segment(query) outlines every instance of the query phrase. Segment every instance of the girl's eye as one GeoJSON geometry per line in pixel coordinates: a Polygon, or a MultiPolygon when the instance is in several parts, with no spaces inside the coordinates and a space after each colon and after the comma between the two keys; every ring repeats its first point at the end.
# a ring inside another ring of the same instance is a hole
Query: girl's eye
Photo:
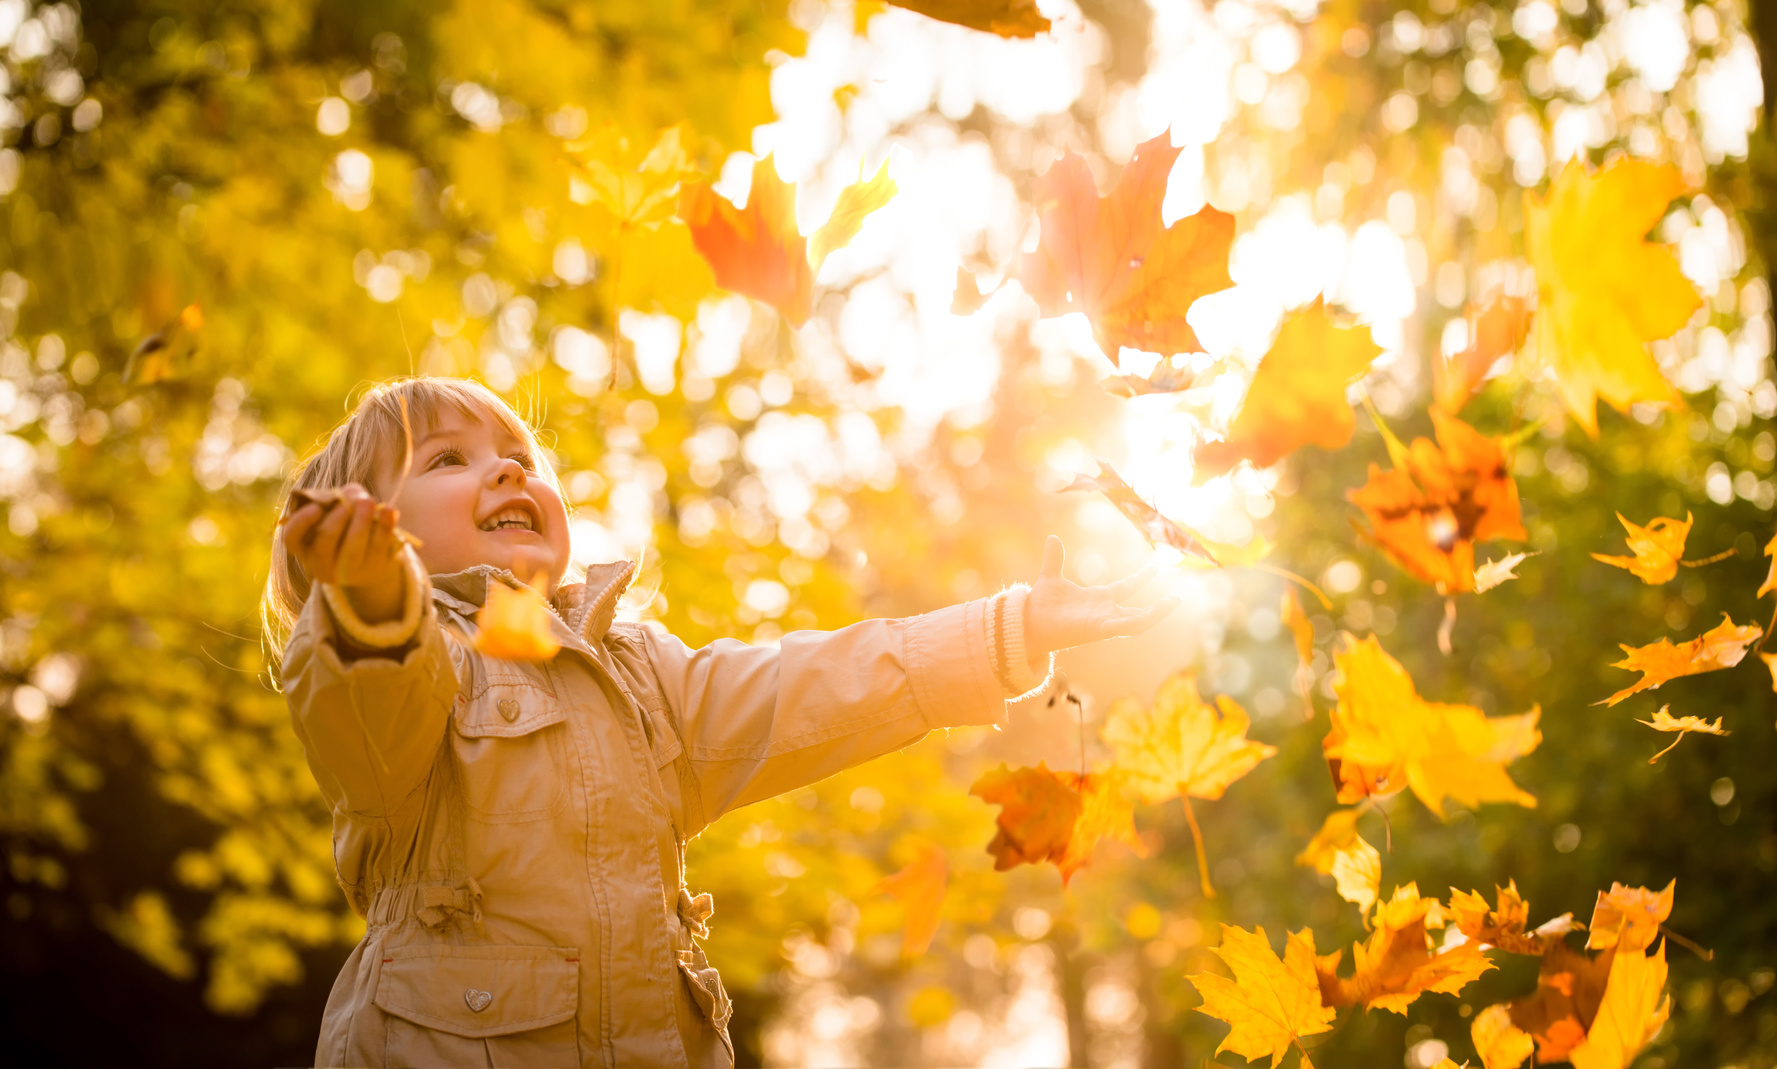
{"type": "Polygon", "coordinates": [[[454,449],[446,449],[437,455],[433,460],[431,466],[435,467],[450,464],[461,464],[466,463],[461,453],[454,449]]]}
{"type": "Polygon", "coordinates": [[[515,454],[510,458],[517,461],[522,467],[528,471],[534,470],[533,460],[527,452],[522,454],[515,454]]]}

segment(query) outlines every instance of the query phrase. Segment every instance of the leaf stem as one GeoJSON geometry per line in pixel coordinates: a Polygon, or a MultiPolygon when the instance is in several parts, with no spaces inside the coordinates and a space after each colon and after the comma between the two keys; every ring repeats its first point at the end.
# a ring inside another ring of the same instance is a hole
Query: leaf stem
{"type": "Polygon", "coordinates": [[[1333,607],[1329,598],[1317,585],[1295,573],[1279,567],[1256,562],[1246,567],[1278,576],[1301,586],[1315,596],[1320,602],[1323,608],[1330,611],[1333,607]]]}
{"type": "Polygon", "coordinates": [[[1180,795],[1189,827],[1191,831],[1199,870],[1201,887],[1206,897],[1214,898],[1215,894],[1207,869],[1207,859],[1200,828],[1195,817],[1189,794],[1181,790],[1180,795]]]}
{"type": "Polygon", "coordinates": [[[1732,547],[1726,550],[1708,557],[1695,560],[1680,560],[1678,563],[1686,567],[1694,568],[1709,565],[1738,555],[1736,548],[1732,547]]]}
{"type": "Polygon", "coordinates": [[[1712,961],[1714,956],[1713,951],[1705,948],[1662,924],[1658,930],[1668,938],[1696,954],[1705,961],[1712,961]]]}

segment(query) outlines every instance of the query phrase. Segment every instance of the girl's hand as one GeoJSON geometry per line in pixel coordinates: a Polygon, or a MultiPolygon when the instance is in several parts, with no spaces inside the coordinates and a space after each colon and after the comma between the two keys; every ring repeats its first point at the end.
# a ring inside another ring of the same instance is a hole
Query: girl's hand
{"type": "Polygon", "coordinates": [[[358,484],[341,487],[337,501],[308,503],[286,516],[284,540],[310,582],[332,583],[341,589],[364,622],[374,624],[398,618],[403,610],[404,578],[400,556],[401,544],[395,534],[398,515],[393,507],[380,504],[358,484]]]}
{"type": "Polygon", "coordinates": [[[1025,642],[1032,669],[1039,672],[1050,652],[1109,638],[1134,635],[1148,630],[1179,605],[1180,599],[1171,595],[1145,608],[1124,607],[1120,603],[1144,587],[1156,571],[1151,564],[1121,581],[1101,586],[1082,587],[1062,577],[1064,548],[1061,540],[1052,534],[1047,540],[1040,576],[1030,590],[1025,609],[1025,642]]]}

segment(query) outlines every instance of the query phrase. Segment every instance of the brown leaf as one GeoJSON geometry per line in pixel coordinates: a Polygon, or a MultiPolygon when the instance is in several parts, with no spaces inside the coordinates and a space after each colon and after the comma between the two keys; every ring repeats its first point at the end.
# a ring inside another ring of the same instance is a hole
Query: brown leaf
{"type": "Polygon", "coordinates": [[[1022,863],[1035,864],[1063,859],[1067,854],[1083,809],[1081,796],[1062,777],[1039,762],[1039,766],[1010,769],[1004,765],[981,776],[970,788],[970,794],[1003,808],[996,820],[999,831],[986,850],[995,857],[995,871],[1004,871],[1022,863]]]}

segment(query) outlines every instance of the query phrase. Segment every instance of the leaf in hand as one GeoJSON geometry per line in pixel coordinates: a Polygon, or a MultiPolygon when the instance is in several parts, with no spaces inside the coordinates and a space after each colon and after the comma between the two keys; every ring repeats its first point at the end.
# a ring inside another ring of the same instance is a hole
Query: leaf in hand
{"type": "Polygon", "coordinates": [[[1428,702],[1421,698],[1406,670],[1384,651],[1373,634],[1334,657],[1340,678],[1329,732],[1323,743],[1341,803],[1351,804],[1371,795],[1385,796],[1409,787],[1436,814],[1442,818],[1447,797],[1472,808],[1484,802],[1506,802],[1533,808],[1536,799],[1516,786],[1504,769],[1511,761],[1534,750],[1541,740],[1538,708],[1516,716],[1488,717],[1472,706],[1428,702]]]}
{"type": "Polygon", "coordinates": [[[1354,974],[1347,978],[1336,975],[1342,952],[1318,957],[1316,965],[1325,1002],[1333,1006],[1360,1005],[1402,1014],[1425,991],[1456,994],[1470,982],[1495,967],[1475,942],[1465,942],[1444,950],[1434,950],[1427,929],[1442,929],[1447,916],[1437,899],[1421,899],[1414,884],[1398,887],[1389,901],[1376,906],[1373,932],[1367,941],[1353,946],[1354,974]]]}
{"type": "MultiPolygon", "coordinates": [[[[1289,933],[1284,957],[1280,959],[1270,947],[1263,927],[1250,931],[1224,924],[1222,943],[1214,951],[1234,974],[1233,980],[1205,972],[1188,977],[1204,999],[1199,1011],[1229,1024],[1232,1028],[1215,1053],[1230,1051],[1253,1060],[1269,1055],[1274,1069],[1293,1043],[1299,1046],[1300,1038],[1329,1031],[1337,1010],[1323,1004],[1315,967],[1316,958],[1312,930],[1289,933]]],[[[1300,1064],[1311,1069],[1305,1051],[1300,1064]]]]}
{"type": "Polygon", "coordinates": [[[1693,715],[1674,717],[1669,714],[1669,706],[1663,706],[1653,714],[1652,720],[1637,720],[1657,731],[1678,733],[1672,743],[1651,758],[1648,763],[1652,764],[1678,744],[1687,733],[1697,733],[1724,736],[1732,733],[1722,727],[1722,718],[1718,717],[1712,722],[1693,715]]]}
{"type": "Polygon", "coordinates": [[[1234,217],[1208,206],[1165,227],[1161,210],[1171,169],[1179,151],[1164,133],[1138,146],[1108,196],[1100,197],[1091,171],[1082,157],[1070,151],[1032,185],[1041,228],[1040,245],[1021,259],[1015,273],[1044,316],[1085,312],[1103,349],[1114,361],[1123,346],[1166,356],[1202,348],[1186,314],[1198,298],[1233,286],[1227,267],[1234,231],[1234,217]]]}
{"type": "Polygon", "coordinates": [[[1050,29],[1050,20],[1042,15],[1035,0],[886,0],[890,5],[916,12],[936,20],[990,33],[1006,38],[1031,38],[1050,29]]]}
{"type": "Polygon", "coordinates": [[[485,603],[478,616],[474,645],[482,654],[505,660],[539,662],[551,660],[561,647],[552,630],[553,614],[543,597],[543,578],[540,574],[529,586],[515,589],[496,579],[489,577],[485,603]]]}
{"type": "Polygon", "coordinates": [[[897,192],[897,184],[888,176],[886,159],[875,175],[867,180],[863,179],[844,188],[827,222],[815,230],[808,242],[808,257],[810,265],[817,272],[831,253],[850,244],[860,231],[867,216],[886,205],[897,192]]]}
{"type": "Polygon", "coordinates": [[[1584,1041],[1575,1046],[1568,1057],[1575,1069],[1626,1069],[1660,1031],[1670,1014],[1670,998],[1664,995],[1668,972],[1664,943],[1650,956],[1638,949],[1619,947],[1612,960],[1603,997],[1584,1041]]]}
{"type": "Polygon", "coordinates": [[[1670,248],[1644,240],[1688,186],[1677,168],[1623,157],[1595,174],[1583,160],[1568,161],[1544,195],[1525,191],[1525,244],[1539,287],[1535,327],[1537,358],[1553,372],[1565,405],[1590,436],[1597,438],[1596,402],[1601,398],[1623,413],[1635,402],[1676,404],[1680,397],[1663,376],[1645,343],[1668,337],[1685,324],[1702,302],[1670,248]]]}
{"type": "Polygon", "coordinates": [[[1494,365],[1502,357],[1516,352],[1522,345],[1529,328],[1532,309],[1528,299],[1500,293],[1495,295],[1482,306],[1470,305],[1466,313],[1469,343],[1466,349],[1451,356],[1433,359],[1433,403],[1448,415],[1457,415],[1479,388],[1494,365]]]}
{"type": "Polygon", "coordinates": [[[1629,571],[1648,585],[1661,585],[1672,579],[1676,574],[1693,521],[1690,513],[1683,521],[1668,517],[1656,517],[1645,527],[1634,524],[1619,513],[1617,517],[1627,531],[1626,542],[1633,556],[1629,557],[1592,553],[1594,559],[1629,571]]]}
{"type": "Polygon", "coordinates": [[[917,958],[926,952],[939,924],[941,907],[947,891],[948,869],[944,851],[936,844],[922,843],[912,861],[902,869],[882,879],[871,888],[870,894],[887,893],[901,900],[905,906],[905,921],[903,931],[903,957],[917,958]]]}
{"type": "Polygon", "coordinates": [[[1673,908],[1676,879],[1661,891],[1656,893],[1644,887],[1631,887],[1614,882],[1608,892],[1599,892],[1591,922],[1587,944],[1588,949],[1605,949],[1614,947],[1622,951],[1643,951],[1650,946],[1673,908]]]}
{"type": "Polygon", "coordinates": [[[1308,307],[1288,314],[1269,352],[1261,361],[1225,440],[1199,443],[1194,452],[1194,479],[1199,482],[1232,470],[1242,459],[1264,469],[1305,444],[1333,450],[1348,444],[1356,422],[1345,393],[1382,351],[1365,327],[1347,324],[1334,318],[1319,300],[1308,307]]]}
{"type": "Polygon", "coordinates": [[[1033,865],[1066,857],[1084,806],[1078,792],[1058,774],[1039,762],[1039,766],[1010,769],[1004,765],[983,775],[972,785],[969,793],[1002,809],[996,820],[998,832],[986,850],[995,857],[995,871],[1004,871],[1024,862],[1033,865]]]}
{"type": "Polygon", "coordinates": [[[1676,645],[1666,638],[1642,647],[1621,646],[1627,657],[1612,666],[1644,674],[1641,680],[1598,703],[1613,706],[1637,693],[1656,688],[1673,679],[1733,667],[1743,659],[1748,646],[1763,636],[1763,629],[1755,624],[1737,625],[1724,613],[1724,621],[1699,637],[1676,645]]]}
{"type": "Polygon", "coordinates": [[[1452,891],[1449,910],[1459,930],[1470,940],[1489,945],[1514,954],[1540,956],[1550,944],[1575,927],[1571,914],[1564,914],[1528,932],[1528,905],[1516,889],[1515,881],[1510,881],[1505,888],[1496,888],[1496,905],[1490,908],[1479,892],[1452,891]]]}
{"type": "Polygon", "coordinates": [[[1361,913],[1367,913],[1378,899],[1381,875],[1381,858],[1377,850],[1356,832],[1356,823],[1363,810],[1353,808],[1337,810],[1326,818],[1320,830],[1296,859],[1296,863],[1333,876],[1337,893],[1344,899],[1357,905],[1361,913]]]}
{"type": "Polygon", "coordinates": [[[1405,452],[1404,463],[1387,472],[1372,463],[1366,485],[1347,494],[1369,521],[1368,537],[1411,574],[1446,594],[1475,590],[1474,543],[1499,538],[1525,540],[1517,489],[1509,470],[1505,449],[1500,440],[1480,434],[1467,424],[1434,408],[1431,412],[1438,440],[1415,439],[1405,452]]]}

